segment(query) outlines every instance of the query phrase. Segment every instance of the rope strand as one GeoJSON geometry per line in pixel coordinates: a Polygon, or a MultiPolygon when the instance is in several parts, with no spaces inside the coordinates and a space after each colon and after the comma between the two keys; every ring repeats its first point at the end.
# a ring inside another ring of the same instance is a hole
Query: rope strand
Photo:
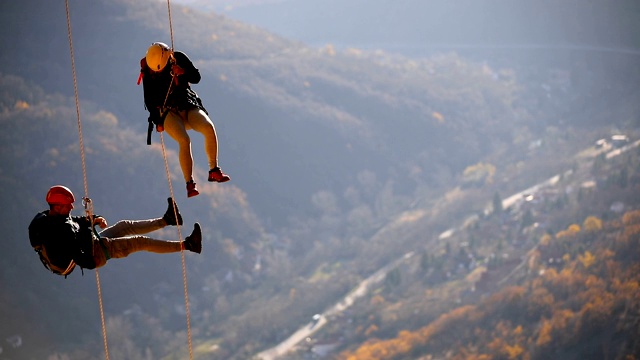
{"type": "MultiPolygon", "coordinates": [[[[185,309],[187,326],[188,346],[190,360],[193,360],[192,340],[191,331],[190,312],[190,308],[188,290],[188,286],[185,255],[185,249],[181,247],[182,276],[183,274],[183,285],[185,300],[185,309]]],[[[175,200],[170,174],[163,133],[161,131],[160,136],[161,144],[166,174],[168,182],[171,198],[175,200]]],[[[179,240],[183,242],[181,231],[181,226],[177,225],[179,240]]],[[[173,207],[175,216],[177,219],[177,211],[175,203],[173,207]]]]}
{"type": "Polygon", "coordinates": [[[107,333],[105,320],[103,306],[101,287],[100,283],[100,279],[98,269],[95,269],[97,288],[98,292],[99,306],[101,320],[101,324],[103,336],[103,340],[105,351],[105,360],[109,360],[109,356],[107,338],[107,333]]]}
{"type": "MultiPolygon", "coordinates": [[[[93,220],[93,213],[89,196],[87,175],[85,155],[85,151],[82,132],[82,124],[81,120],[78,90],[73,47],[73,45],[69,5],[69,1],[65,0],[67,26],[71,63],[75,101],[76,110],[80,152],[82,165],[83,180],[85,197],[83,201],[85,206],[85,212],[89,219],[93,220]]],[[[109,360],[109,356],[107,336],[103,305],[101,288],[98,270],[96,268],[96,281],[98,294],[99,306],[105,353],[105,359],[109,360]]]]}
{"type": "MultiPolygon", "coordinates": [[[[192,338],[191,333],[190,310],[186,265],[184,250],[182,248],[181,254],[183,282],[185,301],[185,305],[186,321],[188,341],[189,359],[193,360],[192,338]]],[[[166,152],[163,133],[161,131],[160,136],[161,142],[166,174],[167,178],[171,197],[175,200],[171,179],[169,167],[166,152]]],[[[171,9],[170,0],[167,0],[167,5],[171,47],[172,51],[175,49],[174,44],[174,35],[173,31],[171,9]]],[[[173,77],[165,100],[165,106],[175,79],[173,77]]],[[[181,228],[178,224],[177,228],[180,241],[182,242],[181,228]]],[[[177,219],[177,210],[174,205],[174,213],[177,219]]],[[[164,107],[162,111],[168,111],[164,107]]]]}
{"type": "Polygon", "coordinates": [[[88,185],[87,176],[84,147],[82,132],[82,126],[81,122],[79,100],[74,56],[72,36],[70,16],[69,5],[68,0],[65,0],[67,23],[68,36],[70,53],[73,82],[74,93],[75,97],[75,102],[77,118],[77,122],[79,138],[79,143],[82,166],[83,178],[85,197],[89,198],[88,197],[88,185]]]}
{"type": "Polygon", "coordinates": [[[168,15],[169,23],[170,34],[171,46],[172,51],[174,48],[174,40],[172,22],[172,18],[171,11],[170,0],[167,0],[168,15]]]}

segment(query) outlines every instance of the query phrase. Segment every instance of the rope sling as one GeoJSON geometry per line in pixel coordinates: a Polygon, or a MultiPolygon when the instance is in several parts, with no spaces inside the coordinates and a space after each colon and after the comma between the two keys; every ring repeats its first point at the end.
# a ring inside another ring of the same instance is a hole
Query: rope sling
{"type": "MultiPolygon", "coordinates": [[[[80,151],[82,166],[84,190],[85,195],[83,202],[86,216],[90,219],[93,225],[93,205],[89,196],[84,144],[81,119],[79,101],[73,46],[69,4],[69,0],[65,0],[65,4],[68,36],[71,62],[78,130],[80,151]]],[[[181,248],[182,271],[184,288],[186,321],[188,342],[189,359],[193,360],[190,312],[186,266],[184,248],[181,248]]],[[[109,360],[109,355],[106,326],[99,273],[98,269],[95,269],[101,325],[105,352],[105,359],[109,360]]],[[[170,192],[171,199],[175,199],[174,195],[164,140],[163,134],[161,131],[160,136],[166,175],[170,192]]],[[[168,15],[171,40],[171,48],[174,49],[174,42],[171,11],[170,0],[167,0],[168,15]]],[[[183,242],[180,225],[178,223],[177,228],[180,242],[183,242]]],[[[177,209],[174,202],[173,209],[175,217],[177,218],[177,209]]],[[[169,87],[165,104],[171,90],[171,87],[169,87]]]]}

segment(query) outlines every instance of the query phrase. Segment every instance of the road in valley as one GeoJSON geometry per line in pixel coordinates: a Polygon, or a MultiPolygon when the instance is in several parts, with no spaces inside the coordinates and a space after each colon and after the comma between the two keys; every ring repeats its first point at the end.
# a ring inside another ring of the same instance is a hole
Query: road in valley
{"type": "Polygon", "coordinates": [[[274,360],[290,351],[297,344],[309,337],[324,326],[328,321],[327,319],[342,312],[351,306],[357,299],[366,295],[372,287],[378,284],[385,279],[386,274],[398,266],[403,262],[408,260],[416,254],[409,252],[398,259],[386,265],[364,280],[342,300],[320,315],[319,319],[308,323],[300,328],[288,338],[273,348],[264,351],[256,355],[253,359],[268,360],[274,360]]]}

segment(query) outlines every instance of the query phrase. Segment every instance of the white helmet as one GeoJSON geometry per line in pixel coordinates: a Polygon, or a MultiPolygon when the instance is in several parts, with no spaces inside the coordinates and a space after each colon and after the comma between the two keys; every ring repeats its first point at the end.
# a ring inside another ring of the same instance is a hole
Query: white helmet
{"type": "Polygon", "coordinates": [[[154,42],[148,49],[146,55],[146,62],[148,67],[152,70],[158,72],[163,70],[172,54],[172,52],[168,45],[161,42],[154,42]]]}

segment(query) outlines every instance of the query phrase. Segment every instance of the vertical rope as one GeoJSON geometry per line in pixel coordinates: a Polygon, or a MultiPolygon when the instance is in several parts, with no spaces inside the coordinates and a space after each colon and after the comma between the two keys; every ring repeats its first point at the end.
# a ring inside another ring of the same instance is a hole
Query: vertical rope
{"type": "MultiPolygon", "coordinates": [[[[191,333],[190,312],[190,307],[188,291],[188,286],[185,255],[185,249],[182,247],[181,252],[182,271],[183,279],[183,285],[185,300],[185,308],[187,328],[189,359],[193,360],[192,339],[191,333]]],[[[165,146],[163,131],[160,135],[161,144],[166,174],[169,186],[170,194],[171,198],[175,200],[172,184],[165,146]]],[[[181,242],[183,241],[181,230],[181,226],[177,224],[178,235],[181,242]]],[[[173,207],[175,216],[177,219],[177,210],[174,203],[173,207]]]]}
{"type": "Polygon", "coordinates": [[[73,83],[75,98],[75,102],[77,117],[77,122],[79,137],[79,143],[82,165],[83,178],[84,186],[85,197],[89,198],[88,197],[88,185],[86,167],[84,147],[83,139],[82,134],[82,126],[81,122],[79,100],[76,74],[74,56],[71,26],[69,6],[68,0],[65,0],[67,24],[68,36],[70,52],[73,83]]]}
{"type": "MultiPolygon", "coordinates": [[[[69,1],[65,0],[67,26],[71,63],[75,101],[79,139],[79,144],[82,166],[84,190],[85,195],[84,200],[85,208],[88,216],[92,219],[92,208],[87,206],[90,202],[88,187],[87,174],[85,156],[85,151],[82,132],[82,125],[80,113],[79,99],[73,47],[71,26],[69,5],[69,1]]],[[[105,353],[105,359],[109,360],[109,356],[106,327],[103,308],[102,295],[98,270],[96,268],[96,280],[98,293],[99,305],[105,353]]]]}
{"type": "MultiPolygon", "coordinates": [[[[183,282],[185,301],[185,305],[186,321],[188,341],[189,359],[193,360],[192,339],[191,333],[190,310],[188,291],[188,287],[185,256],[183,248],[181,254],[183,282]]],[[[161,131],[160,136],[161,142],[166,174],[167,178],[171,197],[175,200],[171,179],[166,152],[163,133],[161,131]]],[[[172,24],[172,20],[170,0],[167,0],[167,5],[169,26],[171,45],[171,49],[174,50],[174,37],[172,24]]],[[[167,96],[165,99],[165,105],[174,82],[173,78],[168,90],[167,96]]],[[[179,238],[182,243],[181,227],[177,226],[179,238]]],[[[177,210],[174,205],[174,213],[177,219],[177,210]]],[[[163,109],[165,111],[169,110],[163,109]]]]}
{"type": "Polygon", "coordinates": [[[170,36],[171,44],[171,48],[173,51],[174,47],[174,40],[172,23],[171,8],[170,4],[170,0],[167,0],[168,15],[169,23],[170,36]]]}
{"type": "Polygon", "coordinates": [[[99,306],[101,321],[102,330],[103,336],[103,340],[105,351],[105,360],[109,360],[109,356],[107,338],[107,333],[105,320],[103,306],[102,295],[99,274],[98,269],[95,269],[97,289],[98,291],[99,306]]]}

